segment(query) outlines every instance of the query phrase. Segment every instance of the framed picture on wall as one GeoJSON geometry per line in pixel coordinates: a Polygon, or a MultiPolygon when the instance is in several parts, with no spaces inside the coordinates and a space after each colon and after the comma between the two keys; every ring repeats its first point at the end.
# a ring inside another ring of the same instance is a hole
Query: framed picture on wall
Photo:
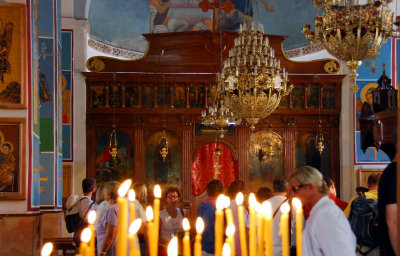
{"type": "Polygon", "coordinates": [[[383,169],[360,169],[359,172],[358,182],[358,186],[367,188],[367,184],[368,178],[371,174],[378,173],[382,174],[383,173],[383,169]]]}
{"type": "Polygon", "coordinates": [[[26,14],[25,5],[13,4],[11,5],[0,6],[0,90],[0,108],[26,108],[26,96],[27,74],[27,62],[25,61],[27,58],[27,47],[26,14]]]}
{"type": "MultiPolygon", "coordinates": [[[[25,119],[4,118],[0,118],[0,200],[12,200],[25,199],[25,177],[26,173],[25,166],[25,154],[26,156],[25,147],[25,119]]],[[[33,171],[39,171],[38,169],[33,171]]]]}

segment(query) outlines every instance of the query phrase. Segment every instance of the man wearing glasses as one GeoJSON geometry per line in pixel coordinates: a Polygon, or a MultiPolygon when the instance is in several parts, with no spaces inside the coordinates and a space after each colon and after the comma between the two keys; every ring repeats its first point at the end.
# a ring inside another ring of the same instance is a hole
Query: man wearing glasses
{"type": "Polygon", "coordinates": [[[312,256],[316,255],[335,256],[340,255],[344,256],[351,255],[356,255],[356,239],[352,231],[348,221],[342,210],[328,197],[329,189],[324,183],[322,174],[316,169],[310,166],[306,166],[298,169],[291,175],[290,182],[294,197],[298,197],[302,202],[303,205],[311,207],[310,215],[306,222],[303,232],[303,255],[307,255],[312,256]]]}

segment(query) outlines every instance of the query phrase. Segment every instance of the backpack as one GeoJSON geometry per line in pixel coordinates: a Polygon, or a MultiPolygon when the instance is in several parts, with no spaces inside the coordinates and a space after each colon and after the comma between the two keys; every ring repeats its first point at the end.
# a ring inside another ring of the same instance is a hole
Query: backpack
{"type": "Polygon", "coordinates": [[[66,209],[64,213],[66,226],[68,232],[71,233],[75,232],[79,226],[81,222],[81,219],[79,214],[81,206],[80,202],[86,197],[83,197],[79,199],[79,195],[71,195],[67,200],[66,205],[66,209]]]}
{"type": "Polygon", "coordinates": [[[367,199],[364,193],[359,193],[359,196],[352,202],[351,207],[349,218],[350,225],[357,239],[357,244],[361,245],[357,249],[362,255],[366,255],[378,246],[378,230],[377,217],[378,213],[377,206],[377,201],[373,199],[367,199]],[[366,246],[371,249],[365,252],[361,252],[362,246],[366,246]]]}

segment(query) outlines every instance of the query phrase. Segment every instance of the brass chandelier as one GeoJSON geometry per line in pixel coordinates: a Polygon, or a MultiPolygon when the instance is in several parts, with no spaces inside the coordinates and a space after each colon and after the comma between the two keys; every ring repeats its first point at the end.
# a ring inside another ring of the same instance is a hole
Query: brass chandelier
{"type": "Polygon", "coordinates": [[[292,85],[288,86],[288,74],[285,70],[285,68],[281,69],[280,60],[276,60],[274,49],[270,47],[268,38],[264,33],[263,25],[259,23],[258,27],[256,28],[254,21],[246,21],[240,26],[239,35],[234,41],[234,46],[229,52],[229,56],[224,62],[222,73],[226,93],[224,94],[225,102],[234,115],[245,120],[250,126],[252,131],[260,119],[264,118],[271,114],[278,106],[282,97],[288,95],[293,87],[292,85]]]}
{"type": "Polygon", "coordinates": [[[330,54],[342,61],[344,61],[351,71],[350,76],[352,79],[352,88],[353,93],[357,92],[358,88],[356,84],[357,70],[360,67],[362,60],[373,57],[378,51],[383,43],[391,36],[393,29],[393,14],[387,6],[392,0],[313,0],[315,7],[325,10],[323,14],[315,18],[315,32],[310,30],[311,25],[304,25],[302,32],[312,44],[322,44],[330,54]]]}
{"type": "Polygon", "coordinates": [[[218,129],[222,139],[224,136],[224,129],[230,125],[238,125],[241,123],[241,119],[233,115],[233,114],[224,102],[225,98],[224,96],[225,92],[223,85],[224,81],[219,73],[217,76],[217,84],[211,88],[211,91],[213,96],[211,104],[208,106],[207,110],[203,110],[201,114],[202,122],[207,126],[212,126],[218,129]]]}

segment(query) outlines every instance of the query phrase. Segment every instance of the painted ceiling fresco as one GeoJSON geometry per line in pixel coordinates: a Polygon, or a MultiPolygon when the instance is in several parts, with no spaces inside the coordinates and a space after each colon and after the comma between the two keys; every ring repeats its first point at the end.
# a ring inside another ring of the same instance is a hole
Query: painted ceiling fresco
{"type": "MultiPolygon", "coordinates": [[[[103,0],[99,1],[91,1],[89,12],[90,33],[93,38],[110,45],[140,52],[145,52],[148,44],[141,34],[151,33],[175,32],[197,30],[209,30],[212,25],[212,10],[204,12],[197,6],[202,0],[103,0]]],[[[230,0],[236,8],[228,14],[223,13],[221,19],[223,29],[235,31],[239,29],[239,25],[242,21],[243,14],[252,15],[255,19],[259,17],[264,26],[265,32],[271,34],[289,36],[284,42],[284,49],[292,49],[310,44],[301,33],[302,25],[307,24],[312,24],[317,12],[313,5],[311,0],[254,0],[257,8],[249,12],[245,6],[248,0],[230,0]]]]}

